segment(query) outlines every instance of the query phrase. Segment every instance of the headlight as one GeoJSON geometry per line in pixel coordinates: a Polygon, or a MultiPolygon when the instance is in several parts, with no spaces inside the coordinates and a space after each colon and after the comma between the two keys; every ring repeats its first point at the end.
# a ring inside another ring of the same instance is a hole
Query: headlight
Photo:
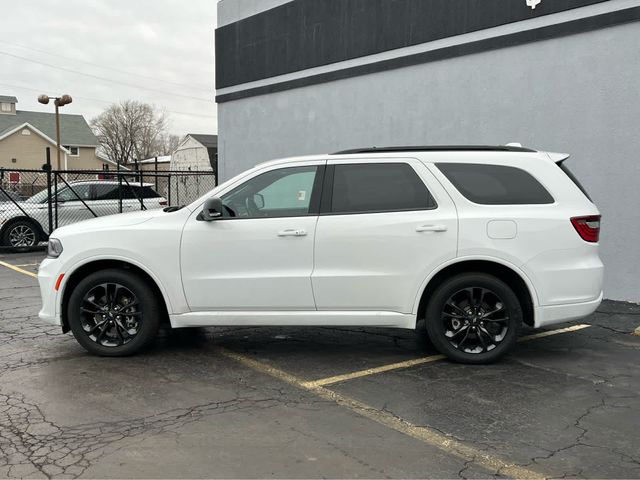
{"type": "Polygon", "coordinates": [[[50,258],[58,258],[63,251],[63,248],[60,240],[54,238],[50,238],[48,242],[48,246],[47,257],[50,258]]]}

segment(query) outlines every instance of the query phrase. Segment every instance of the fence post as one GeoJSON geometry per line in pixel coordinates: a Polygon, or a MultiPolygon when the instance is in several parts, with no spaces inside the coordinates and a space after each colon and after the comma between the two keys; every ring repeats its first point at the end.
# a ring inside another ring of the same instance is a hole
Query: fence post
{"type": "Polygon", "coordinates": [[[122,213],[123,209],[122,208],[122,179],[120,167],[120,163],[118,160],[117,165],[118,187],[118,205],[119,213],[122,213]]]}
{"type": "Polygon", "coordinates": [[[168,183],[168,189],[167,187],[168,195],[168,199],[167,197],[168,204],[169,206],[173,205],[171,199],[171,188],[172,176],[170,172],[167,177],[168,183]]]}
{"type": "Polygon", "coordinates": [[[142,164],[140,164],[140,168],[139,172],[140,178],[140,193],[142,201],[141,204],[141,210],[143,210],[144,204],[144,198],[143,177],[143,171],[142,164]]]}
{"type": "Polygon", "coordinates": [[[57,197],[58,199],[58,185],[59,181],[58,178],[59,172],[54,172],[53,178],[54,180],[54,192],[53,197],[55,204],[54,203],[55,219],[55,227],[58,228],[59,220],[59,213],[58,202],[57,197]]]}
{"type": "Polygon", "coordinates": [[[47,202],[49,230],[49,236],[53,231],[53,220],[52,201],[52,197],[51,184],[52,180],[50,147],[46,147],[46,166],[47,184],[48,202],[47,202]]]}
{"type": "Polygon", "coordinates": [[[158,190],[158,157],[156,156],[154,161],[155,173],[155,188],[157,192],[158,190]]]}

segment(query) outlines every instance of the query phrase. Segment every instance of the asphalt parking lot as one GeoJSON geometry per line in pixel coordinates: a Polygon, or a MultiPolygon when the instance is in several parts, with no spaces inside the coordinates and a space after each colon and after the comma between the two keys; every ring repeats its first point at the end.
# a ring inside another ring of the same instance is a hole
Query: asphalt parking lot
{"type": "Polygon", "coordinates": [[[631,334],[640,324],[640,306],[606,301],[593,316],[543,331],[525,330],[518,348],[502,362],[491,366],[463,366],[441,359],[423,339],[412,332],[337,328],[217,328],[167,332],[145,355],[114,359],[89,356],[71,337],[37,319],[40,301],[35,272],[43,252],[0,255],[0,477],[194,478],[203,477],[345,478],[434,478],[542,477],[640,478],[640,337],[631,334]]]}

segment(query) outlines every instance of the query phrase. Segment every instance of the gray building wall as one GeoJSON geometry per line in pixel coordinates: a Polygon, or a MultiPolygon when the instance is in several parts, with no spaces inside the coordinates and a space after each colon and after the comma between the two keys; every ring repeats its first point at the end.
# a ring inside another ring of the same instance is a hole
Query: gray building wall
{"type": "Polygon", "coordinates": [[[606,267],[605,296],[610,299],[640,301],[640,214],[639,163],[640,87],[640,21],[579,34],[373,74],[227,102],[219,104],[220,166],[222,180],[262,161],[283,156],[328,152],[354,147],[411,144],[500,144],[518,142],[537,149],[572,153],[568,164],[586,187],[603,213],[602,256],[606,267]]]}
{"type": "Polygon", "coordinates": [[[254,15],[286,3],[291,0],[219,0],[217,8],[218,22],[218,27],[243,19],[249,16],[254,15]]]}

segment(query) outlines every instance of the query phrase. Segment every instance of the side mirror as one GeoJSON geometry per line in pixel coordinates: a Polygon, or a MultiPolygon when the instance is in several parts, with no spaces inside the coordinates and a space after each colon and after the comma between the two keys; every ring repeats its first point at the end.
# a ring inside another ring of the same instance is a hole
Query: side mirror
{"type": "Polygon", "coordinates": [[[222,217],[223,215],[223,204],[221,199],[217,197],[212,197],[205,201],[201,215],[202,220],[207,221],[212,221],[222,217]]]}

